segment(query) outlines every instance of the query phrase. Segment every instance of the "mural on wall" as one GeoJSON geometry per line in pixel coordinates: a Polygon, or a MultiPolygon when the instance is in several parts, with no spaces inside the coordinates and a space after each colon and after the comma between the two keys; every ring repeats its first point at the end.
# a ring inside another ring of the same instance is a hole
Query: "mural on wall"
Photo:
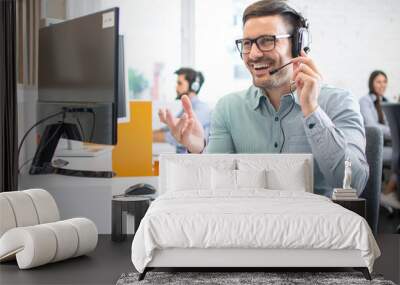
{"type": "Polygon", "coordinates": [[[160,98],[160,78],[164,67],[164,63],[160,62],[156,62],[153,66],[153,84],[151,90],[151,100],[159,100],[160,98]]]}
{"type": "Polygon", "coordinates": [[[128,70],[128,80],[129,96],[130,100],[137,99],[143,99],[144,95],[144,91],[148,88],[149,84],[148,80],[145,78],[143,74],[133,68],[130,67],[128,70]]]}

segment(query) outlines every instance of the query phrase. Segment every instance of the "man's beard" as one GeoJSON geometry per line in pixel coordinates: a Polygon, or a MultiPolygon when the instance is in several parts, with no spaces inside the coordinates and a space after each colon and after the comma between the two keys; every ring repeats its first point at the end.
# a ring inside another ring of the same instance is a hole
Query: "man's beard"
{"type": "Polygon", "coordinates": [[[183,95],[188,95],[188,93],[187,92],[181,93],[177,92],[176,98],[174,99],[179,100],[180,100],[183,95]]]}
{"type": "Polygon", "coordinates": [[[252,74],[253,83],[255,86],[266,90],[271,89],[277,88],[289,83],[291,75],[289,70],[286,67],[274,74],[267,77],[269,78],[265,80],[259,79],[257,80],[255,75],[252,74]]]}

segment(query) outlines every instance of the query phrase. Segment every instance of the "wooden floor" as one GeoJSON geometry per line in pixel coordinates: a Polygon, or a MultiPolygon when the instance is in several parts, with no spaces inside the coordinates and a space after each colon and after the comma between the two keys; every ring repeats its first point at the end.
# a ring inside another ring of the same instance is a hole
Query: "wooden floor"
{"type": "MultiPolygon", "coordinates": [[[[100,235],[98,245],[95,251],[87,256],[80,257],[28,270],[19,270],[15,262],[4,263],[0,265],[0,285],[17,284],[115,284],[122,273],[134,271],[130,256],[131,238],[123,242],[119,243],[112,242],[109,235],[100,235]]],[[[383,255],[376,261],[373,272],[383,274],[385,278],[400,284],[400,235],[388,234],[378,236],[377,240],[383,255]]]]}

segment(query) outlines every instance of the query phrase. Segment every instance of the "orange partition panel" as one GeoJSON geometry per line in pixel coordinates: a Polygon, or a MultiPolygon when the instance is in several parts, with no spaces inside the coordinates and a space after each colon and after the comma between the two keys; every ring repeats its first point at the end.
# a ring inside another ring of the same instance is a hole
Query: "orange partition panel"
{"type": "Polygon", "coordinates": [[[117,173],[117,176],[152,176],[152,105],[151,101],[130,101],[130,122],[118,123],[118,138],[117,145],[114,147],[112,155],[112,163],[113,171],[117,173]]]}

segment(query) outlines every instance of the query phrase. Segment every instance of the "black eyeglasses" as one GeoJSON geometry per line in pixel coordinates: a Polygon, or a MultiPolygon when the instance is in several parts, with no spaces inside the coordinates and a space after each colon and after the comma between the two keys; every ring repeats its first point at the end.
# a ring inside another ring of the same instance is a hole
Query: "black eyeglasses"
{"type": "Polygon", "coordinates": [[[256,45],[259,50],[264,52],[273,50],[275,48],[276,42],[277,40],[285,38],[289,38],[293,37],[289,34],[284,34],[282,35],[263,35],[258,37],[254,39],[239,39],[235,41],[238,51],[242,54],[246,54],[250,53],[253,43],[256,43],[256,45]]]}

